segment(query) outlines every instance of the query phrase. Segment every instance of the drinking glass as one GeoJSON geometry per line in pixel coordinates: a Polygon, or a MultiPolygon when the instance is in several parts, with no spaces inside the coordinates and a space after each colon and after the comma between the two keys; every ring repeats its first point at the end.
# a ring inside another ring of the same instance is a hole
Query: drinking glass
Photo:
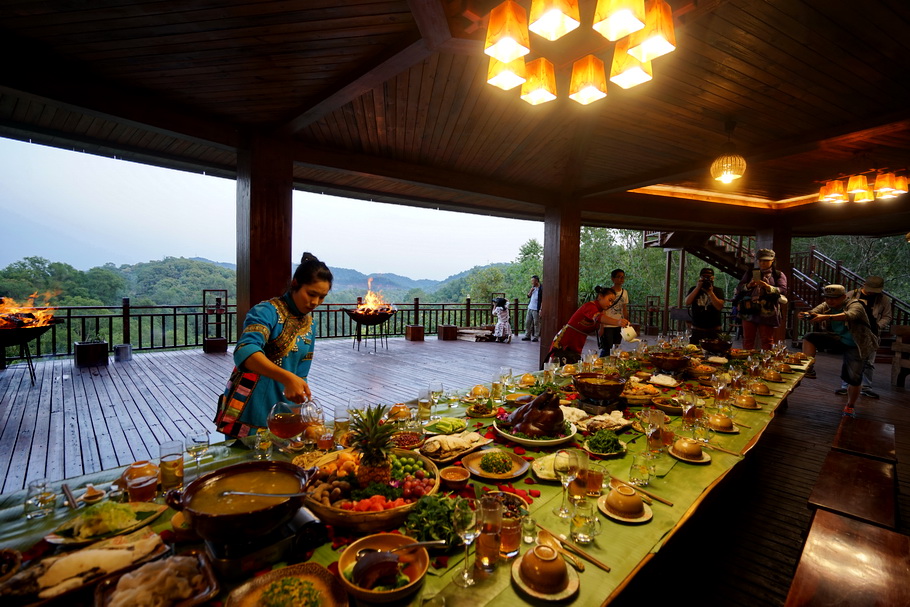
{"type": "Polygon", "coordinates": [[[511,388],[512,376],[512,369],[504,366],[499,368],[499,380],[502,385],[504,393],[508,392],[511,388]]]}
{"type": "Polygon", "coordinates": [[[183,485],[184,471],[183,444],[179,441],[169,441],[159,445],[159,461],[161,489],[164,493],[171,489],[178,488],[183,485]]]}
{"type": "Polygon", "coordinates": [[[574,508],[574,512],[570,522],[570,538],[575,542],[579,544],[586,545],[592,543],[597,535],[602,531],[602,523],[595,513],[594,506],[591,502],[584,501],[576,504],[574,508]]]}
{"type": "Polygon", "coordinates": [[[209,447],[209,437],[207,433],[194,433],[186,436],[184,442],[187,453],[194,459],[195,465],[195,474],[198,478],[200,469],[200,461],[202,457],[207,451],[209,447]]]}
{"type": "Polygon", "coordinates": [[[254,435],[252,435],[250,444],[252,452],[252,458],[256,460],[267,460],[271,454],[272,448],[272,440],[268,429],[264,428],[259,428],[254,435]]]}
{"type": "Polygon", "coordinates": [[[629,474],[629,484],[635,486],[648,486],[650,479],[651,458],[641,454],[633,456],[629,474]]]}
{"type": "Polygon", "coordinates": [[[549,383],[553,383],[555,378],[556,367],[557,367],[556,363],[550,362],[544,363],[543,378],[543,383],[547,384],[549,383]]]}
{"type": "Polygon", "coordinates": [[[678,398],[683,412],[683,426],[688,429],[691,429],[695,419],[695,409],[697,404],[698,398],[696,393],[689,391],[683,391],[678,398]]]}
{"type": "Polygon", "coordinates": [[[569,484],[568,489],[568,500],[572,503],[585,500],[586,492],[587,475],[590,459],[587,451],[576,450],[577,466],[575,477],[569,484]]]}
{"type": "Polygon", "coordinates": [[[463,541],[465,548],[465,554],[462,572],[454,577],[454,583],[461,587],[466,588],[474,584],[474,580],[468,567],[469,549],[470,545],[477,537],[479,533],[477,513],[478,503],[476,499],[464,498],[458,498],[455,503],[453,517],[453,527],[455,532],[463,541]]]}
{"type": "Polygon", "coordinates": [[[475,566],[488,573],[494,570],[500,555],[502,526],[503,522],[503,506],[497,498],[490,496],[480,498],[479,521],[478,520],[479,532],[475,549],[475,566]]]}
{"type": "Polygon", "coordinates": [[[603,464],[595,463],[590,463],[588,469],[586,479],[586,496],[598,498],[602,493],[606,483],[609,482],[610,476],[603,464]]]}
{"type": "Polygon", "coordinates": [[[503,515],[502,520],[500,543],[500,556],[507,559],[512,558],[518,555],[522,539],[522,521],[520,517],[503,515]]]}
{"type": "Polygon", "coordinates": [[[432,411],[432,402],[430,398],[428,389],[424,388],[419,390],[417,398],[417,404],[418,416],[421,422],[425,424],[430,423],[432,411]]]}
{"type": "Polygon", "coordinates": [[[42,518],[52,513],[56,505],[56,496],[46,479],[42,478],[29,481],[26,499],[24,503],[24,510],[27,520],[42,518]]]}
{"type": "Polygon", "coordinates": [[[444,389],[441,382],[430,382],[428,388],[428,394],[430,402],[431,411],[430,420],[437,420],[441,418],[437,408],[438,403],[440,402],[444,393],[444,389]]]}
{"type": "Polygon", "coordinates": [[[704,444],[709,444],[715,435],[715,430],[709,425],[709,420],[705,415],[701,418],[697,419],[693,429],[693,438],[704,444]]]}
{"type": "Polygon", "coordinates": [[[553,513],[564,519],[568,519],[571,515],[568,505],[568,485],[575,479],[578,469],[578,459],[575,453],[571,450],[561,450],[557,452],[554,461],[554,469],[559,478],[563,488],[563,497],[561,506],[553,510],[553,513]]]}

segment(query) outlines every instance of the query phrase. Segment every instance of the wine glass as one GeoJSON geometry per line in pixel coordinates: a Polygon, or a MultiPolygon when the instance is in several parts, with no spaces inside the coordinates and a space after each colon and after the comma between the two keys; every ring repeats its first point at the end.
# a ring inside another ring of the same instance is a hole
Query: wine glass
{"type": "Polygon", "coordinates": [[[568,507],[568,486],[576,477],[578,470],[578,459],[575,453],[571,450],[561,450],[556,453],[554,464],[554,469],[559,478],[563,488],[563,497],[561,506],[553,510],[553,513],[560,517],[565,519],[571,517],[571,512],[568,507]]]}
{"type": "Polygon", "coordinates": [[[441,382],[430,382],[428,388],[428,395],[430,400],[431,412],[430,420],[437,420],[441,418],[437,408],[438,403],[440,402],[444,393],[444,389],[441,382]]]}
{"type": "Polygon", "coordinates": [[[195,463],[195,476],[199,477],[200,462],[201,458],[207,451],[209,447],[209,437],[207,433],[191,433],[185,437],[184,443],[186,451],[193,459],[195,463]]]}
{"type": "Polygon", "coordinates": [[[695,419],[695,413],[693,410],[696,406],[699,398],[695,392],[687,391],[683,391],[678,398],[678,402],[680,403],[682,409],[683,415],[682,419],[684,428],[690,429],[695,419]]]}
{"type": "Polygon", "coordinates": [[[475,583],[468,565],[469,545],[479,536],[479,530],[477,513],[478,503],[476,499],[468,498],[458,498],[455,503],[453,517],[453,529],[463,542],[465,547],[465,553],[463,569],[453,580],[456,585],[466,588],[475,583]]]}

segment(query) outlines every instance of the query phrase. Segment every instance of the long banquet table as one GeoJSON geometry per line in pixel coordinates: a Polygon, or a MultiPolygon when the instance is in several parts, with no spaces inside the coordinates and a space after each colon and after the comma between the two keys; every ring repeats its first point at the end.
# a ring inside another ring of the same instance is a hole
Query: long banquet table
{"type": "MultiPolygon", "coordinates": [[[[740,425],[738,434],[716,434],[711,443],[740,455],[717,450],[706,450],[712,459],[708,465],[690,464],[663,454],[658,457],[656,478],[652,476],[648,491],[673,503],[669,506],[656,500],[652,503],[653,519],[643,524],[623,524],[599,514],[603,530],[594,543],[582,548],[611,567],[608,573],[585,560],[586,570],[580,573],[580,591],[570,602],[581,605],[608,604],[698,507],[704,498],[757,442],[778,408],[804,376],[804,367],[794,367],[794,372],[783,375],[784,382],[769,384],[772,395],[754,397],[762,406],[760,410],[737,410],[736,420],[740,425]]],[[[495,572],[467,590],[454,585],[451,578],[462,567],[463,551],[455,550],[444,569],[429,569],[422,589],[413,600],[414,605],[438,597],[445,599],[445,605],[515,604],[530,601],[510,580],[511,562],[500,562],[495,572]]],[[[44,519],[26,521],[22,509],[25,490],[0,496],[0,548],[28,549],[73,514],[61,506],[61,498],[54,514],[44,519]]],[[[568,535],[568,523],[551,512],[562,500],[562,488],[558,483],[539,481],[530,471],[512,482],[511,489],[540,491],[539,497],[531,497],[531,514],[539,525],[561,535],[568,535]]],[[[622,439],[628,442],[628,452],[624,457],[600,461],[611,475],[621,480],[628,480],[630,457],[646,449],[646,438],[630,429],[622,439]]],[[[213,446],[202,461],[201,474],[248,459],[249,450],[220,443],[213,446]]],[[[121,468],[64,480],[77,494],[88,483],[104,488],[121,474],[121,468]]],[[[314,551],[311,561],[328,566],[337,560],[343,548],[334,549],[327,543],[314,551]]],[[[516,449],[526,458],[545,455],[560,447],[538,451],[497,439],[498,448],[516,449]]],[[[468,427],[494,435],[488,419],[468,419],[468,427]]],[[[478,496],[486,489],[502,489],[492,482],[472,477],[471,482],[478,496]]],[[[169,529],[172,512],[166,512],[151,525],[156,532],[169,529]]],[[[464,416],[466,406],[460,404],[442,412],[448,416],[464,416]]],[[[223,596],[241,581],[223,581],[223,596]]],[[[187,474],[193,473],[193,464],[187,461],[187,474]]],[[[54,486],[59,495],[61,482],[54,486]]],[[[522,552],[529,546],[523,543],[522,552]]]]}

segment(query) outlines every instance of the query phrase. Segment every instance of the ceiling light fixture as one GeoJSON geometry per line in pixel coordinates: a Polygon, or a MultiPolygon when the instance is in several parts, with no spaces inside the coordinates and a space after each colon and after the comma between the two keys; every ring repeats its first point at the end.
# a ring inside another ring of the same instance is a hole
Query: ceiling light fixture
{"type": "Polygon", "coordinates": [[[587,105],[606,96],[606,79],[603,61],[592,55],[588,55],[576,61],[573,65],[569,97],[582,105],[587,105]]]}
{"type": "Polygon", "coordinates": [[[818,201],[838,204],[850,202],[850,194],[854,203],[867,203],[876,200],[890,199],[907,193],[907,176],[903,174],[898,175],[886,169],[871,169],[851,175],[840,175],[837,179],[824,181],[819,191],[818,201]],[[868,176],[875,174],[874,181],[868,176]]]}
{"type": "Polygon", "coordinates": [[[513,0],[507,0],[490,11],[488,26],[485,39],[484,53],[504,63],[509,63],[529,53],[530,49],[527,15],[526,10],[513,0]]]}
{"type": "Polygon", "coordinates": [[[728,184],[744,175],[746,168],[746,162],[744,158],[738,154],[732,140],[732,135],[736,125],[736,121],[728,120],[725,125],[728,141],[723,145],[721,155],[716,158],[711,166],[710,171],[712,178],[723,183],[728,184]]]}
{"type": "Polygon", "coordinates": [[[598,0],[595,11],[594,22],[592,27],[609,41],[615,42],[624,37],[645,27],[645,0],[598,0]]]}
{"type": "Polygon", "coordinates": [[[552,42],[556,40],[580,26],[578,0],[532,0],[529,30],[552,42]]]}

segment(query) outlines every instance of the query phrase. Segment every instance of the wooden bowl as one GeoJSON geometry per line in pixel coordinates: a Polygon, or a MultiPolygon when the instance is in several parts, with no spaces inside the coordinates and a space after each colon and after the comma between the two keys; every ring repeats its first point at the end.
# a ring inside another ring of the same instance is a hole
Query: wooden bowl
{"type": "Polygon", "coordinates": [[[688,366],[690,358],[686,355],[679,353],[674,353],[654,353],[649,355],[649,362],[655,367],[666,372],[675,372],[683,369],[688,366]]]}
{"type": "Polygon", "coordinates": [[[470,473],[467,469],[457,466],[449,466],[440,470],[439,475],[443,486],[450,490],[460,490],[466,487],[470,478],[470,473]]]}
{"type": "MultiPolygon", "coordinates": [[[[416,558],[404,568],[404,573],[411,580],[406,586],[388,591],[377,591],[365,589],[355,585],[344,576],[343,572],[350,566],[356,562],[356,553],[363,548],[374,548],[380,550],[386,550],[418,541],[405,535],[386,533],[379,533],[361,538],[348,546],[342,553],[338,561],[339,578],[346,591],[360,601],[372,604],[398,601],[413,594],[421,584],[429,566],[429,556],[425,548],[419,547],[406,553],[416,558]]],[[[399,555],[405,554],[399,551],[399,555]]]]}
{"type": "Polygon", "coordinates": [[[635,518],[641,516],[644,512],[644,505],[641,498],[632,487],[622,484],[611,489],[606,498],[605,502],[608,509],[615,514],[622,517],[631,518],[635,518]]]}
{"type": "Polygon", "coordinates": [[[580,373],[575,375],[573,379],[576,389],[583,398],[604,401],[612,401],[617,399],[623,391],[625,384],[625,380],[617,375],[611,375],[600,373],[580,373]]]}
{"type": "Polygon", "coordinates": [[[717,338],[712,339],[703,339],[699,342],[702,348],[708,352],[720,355],[728,353],[732,347],[732,341],[728,341],[717,338]]]}

